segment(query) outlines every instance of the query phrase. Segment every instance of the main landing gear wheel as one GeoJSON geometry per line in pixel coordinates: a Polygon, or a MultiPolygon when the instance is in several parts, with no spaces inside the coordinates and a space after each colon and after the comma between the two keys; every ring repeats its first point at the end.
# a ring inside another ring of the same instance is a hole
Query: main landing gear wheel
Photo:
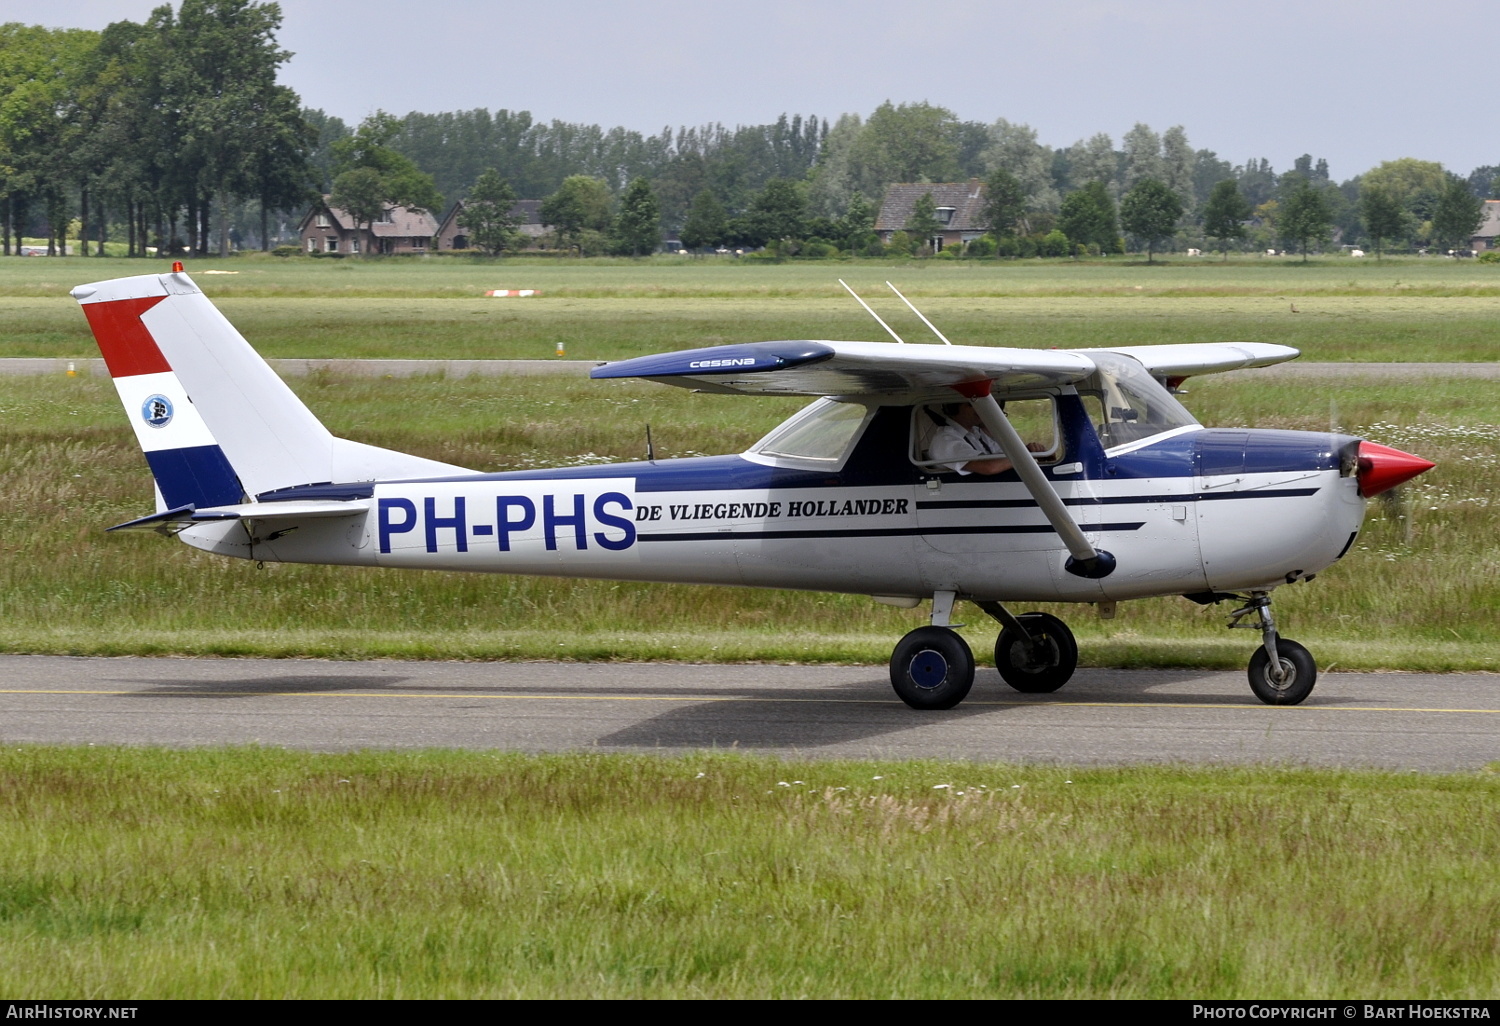
{"type": "Polygon", "coordinates": [[[1278,637],[1275,644],[1281,671],[1281,680],[1277,680],[1271,669],[1271,659],[1265,646],[1256,649],[1249,662],[1248,673],[1251,689],[1262,702],[1273,705],[1295,705],[1306,699],[1313,689],[1316,682],[1317,673],[1315,661],[1306,648],[1294,641],[1278,637]]]}
{"type": "Polygon", "coordinates": [[[1070,629],[1059,619],[1046,613],[1034,612],[1015,617],[1025,628],[1029,639],[1020,632],[1008,627],[1000,632],[995,647],[995,663],[1003,679],[1015,690],[1026,693],[1050,693],[1062,687],[1070,678],[1077,666],[1078,652],[1076,642],[1070,629]]]}
{"type": "Polygon", "coordinates": [[[969,692],[973,684],[975,662],[968,644],[953,631],[943,627],[927,626],[911,631],[895,647],[890,664],[891,683],[896,693],[910,708],[926,710],[945,710],[957,706],[969,692]]]}

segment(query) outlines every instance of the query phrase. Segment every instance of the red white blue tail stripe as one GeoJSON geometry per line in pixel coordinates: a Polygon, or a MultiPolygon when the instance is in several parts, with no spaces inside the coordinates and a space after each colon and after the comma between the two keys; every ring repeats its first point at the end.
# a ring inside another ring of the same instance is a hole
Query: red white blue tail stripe
{"type": "Polygon", "coordinates": [[[147,324],[153,309],[168,297],[162,295],[89,302],[89,296],[78,296],[137,438],[150,467],[166,510],[189,506],[203,508],[243,502],[243,488],[224,453],[157,344],[147,324]]]}

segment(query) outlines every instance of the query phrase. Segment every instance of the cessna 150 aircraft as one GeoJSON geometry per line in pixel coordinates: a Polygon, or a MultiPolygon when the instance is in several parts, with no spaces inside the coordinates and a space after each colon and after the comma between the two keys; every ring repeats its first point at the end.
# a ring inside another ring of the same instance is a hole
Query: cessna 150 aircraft
{"type": "Polygon", "coordinates": [[[1054,615],[1010,611],[1017,602],[1091,602],[1109,614],[1117,601],[1175,594],[1200,602],[1236,601],[1231,624],[1261,631],[1248,671],[1253,692],[1267,704],[1298,704],[1315,686],[1316,664],[1304,647],[1279,635],[1270,608],[1273,589],[1311,578],[1348,552],[1361,527],[1367,499],[1434,465],[1403,452],[1337,433],[1203,428],[1171,393],[1184,377],[1292,360],[1294,348],[1256,343],[1173,344],[1064,351],[953,345],[930,325],[943,344],[847,341],[766,341],[647,356],[596,367],[595,379],[639,378],[711,392],[819,397],[742,454],[537,471],[481,473],[332,436],[178,266],[173,271],[82,285],[72,291],[87,317],[156,482],[156,512],[111,530],[153,530],[209,552],[252,560],[421,568],[837,591],[908,607],[931,599],[931,622],[899,640],[889,666],[895,692],[914,709],[951,709],[970,691],[976,669],[971,649],[951,628],[955,601],[967,599],[1001,624],[994,657],[1002,679],[1021,692],[1054,692],[1074,673],[1078,653],[1071,631],[1054,615]],[[959,422],[977,439],[969,409],[999,446],[971,459],[952,455],[959,422]]]}

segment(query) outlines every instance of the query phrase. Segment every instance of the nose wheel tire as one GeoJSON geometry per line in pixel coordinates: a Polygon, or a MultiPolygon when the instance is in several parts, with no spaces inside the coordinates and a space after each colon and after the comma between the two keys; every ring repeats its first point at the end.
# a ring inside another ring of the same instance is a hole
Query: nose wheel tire
{"type": "Polygon", "coordinates": [[[1306,647],[1284,638],[1276,638],[1276,646],[1283,677],[1278,682],[1271,672],[1271,661],[1265,647],[1257,648],[1250,659],[1248,673],[1251,689],[1262,702],[1273,705],[1295,705],[1305,700],[1314,688],[1317,676],[1316,663],[1306,647]]]}
{"type": "Polygon", "coordinates": [[[958,634],[946,628],[929,626],[916,629],[904,636],[894,649],[890,664],[891,683],[898,697],[910,707],[925,710],[949,710],[960,703],[972,687],[975,663],[970,647],[958,634]]]}
{"type": "Polygon", "coordinates": [[[1059,619],[1046,613],[1034,612],[1017,616],[1030,638],[1011,628],[1002,630],[995,644],[995,662],[1000,675],[1013,689],[1025,693],[1050,693],[1062,687],[1070,678],[1076,668],[1078,655],[1076,642],[1070,629],[1059,619]]]}

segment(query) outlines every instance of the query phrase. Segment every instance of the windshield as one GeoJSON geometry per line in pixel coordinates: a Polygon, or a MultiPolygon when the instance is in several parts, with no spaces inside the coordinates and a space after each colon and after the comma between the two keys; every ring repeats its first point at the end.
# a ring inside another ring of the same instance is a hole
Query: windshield
{"type": "Polygon", "coordinates": [[[1097,366],[1096,373],[1078,383],[1078,393],[1082,396],[1096,426],[1102,444],[1107,449],[1140,441],[1160,433],[1188,426],[1196,426],[1198,422],[1137,360],[1123,355],[1091,350],[1088,354],[1097,366]]]}
{"type": "Polygon", "coordinates": [[[857,436],[870,410],[859,403],[838,402],[824,398],[813,403],[776,428],[749,450],[760,455],[822,461],[830,463],[841,460],[857,436]]]}

